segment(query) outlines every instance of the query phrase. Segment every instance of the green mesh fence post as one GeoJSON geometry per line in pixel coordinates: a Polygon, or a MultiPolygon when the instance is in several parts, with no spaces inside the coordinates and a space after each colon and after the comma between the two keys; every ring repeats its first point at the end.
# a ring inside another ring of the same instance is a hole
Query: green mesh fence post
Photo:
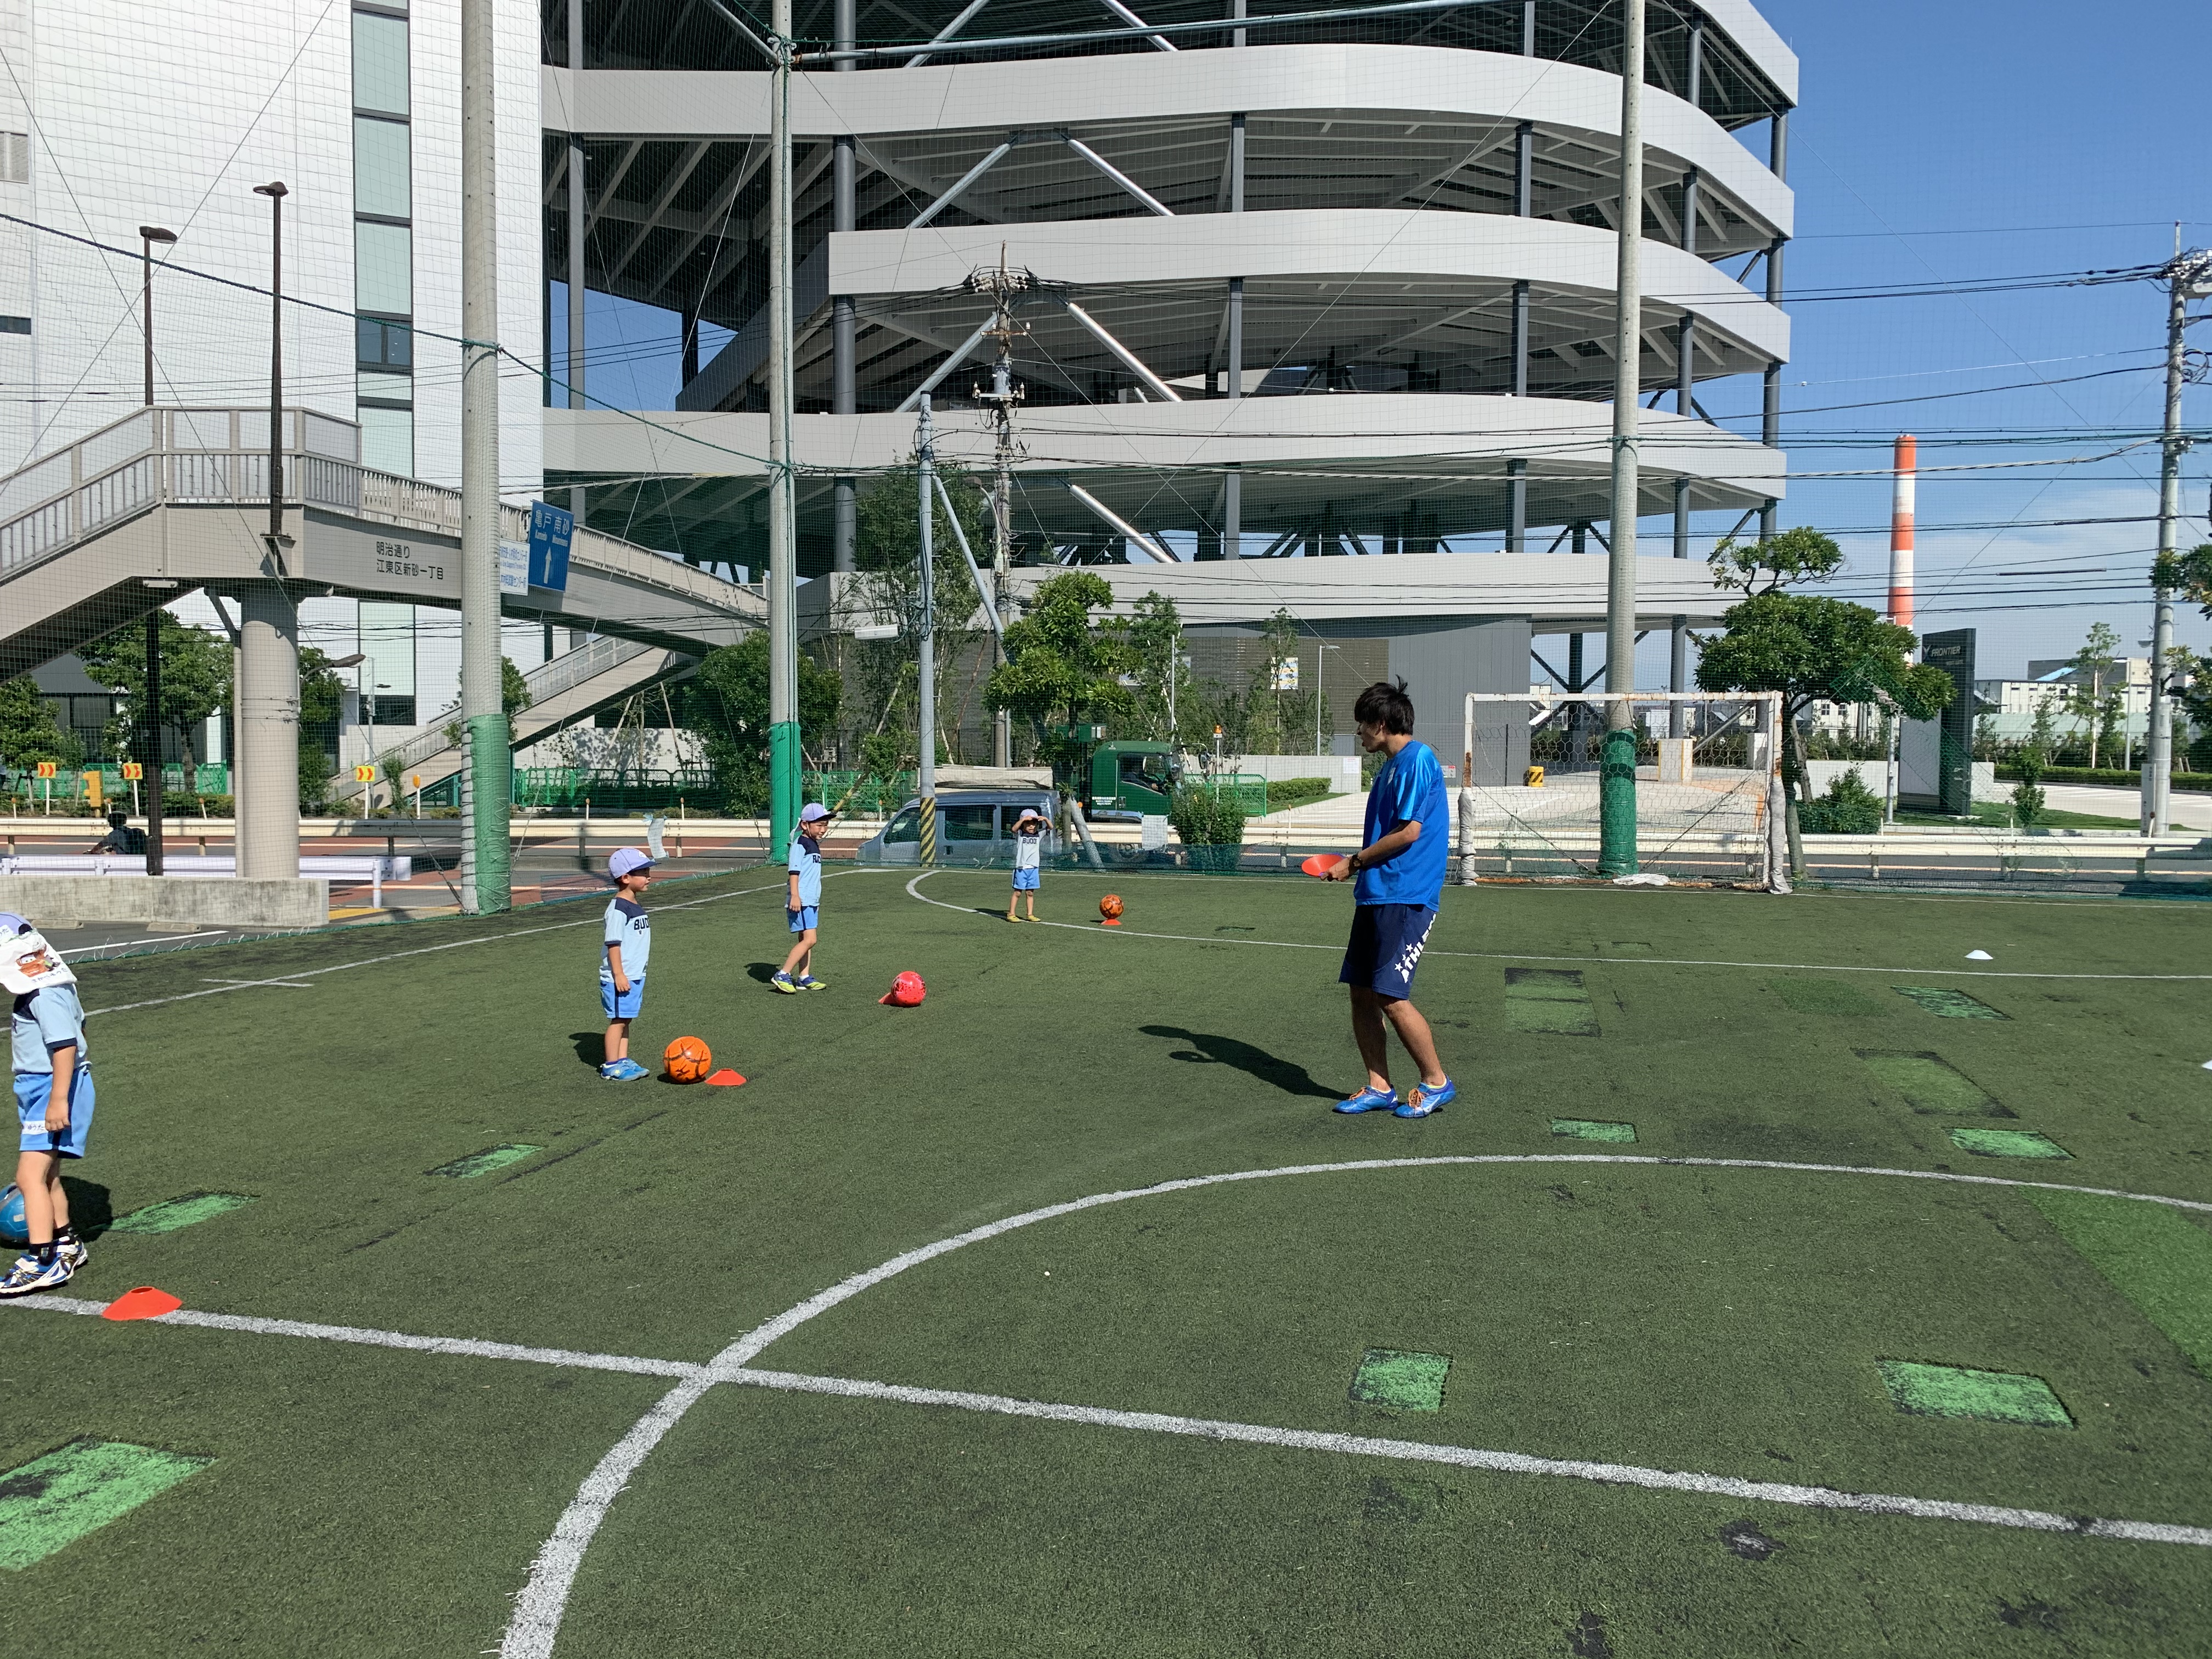
{"type": "Polygon", "coordinates": [[[1600,780],[1601,847],[1597,869],[1600,876],[1608,878],[1638,872],[1636,784],[1637,739],[1632,727],[1607,731],[1602,742],[1600,780]]]}
{"type": "Polygon", "coordinates": [[[474,891],[477,914],[503,912],[511,908],[510,836],[513,758],[508,717],[503,713],[472,716],[467,720],[473,809],[474,891]]]}
{"type": "Polygon", "coordinates": [[[772,865],[781,864],[787,853],[800,808],[802,754],[799,729],[796,722],[781,722],[771,726],[770,778],[771,785],[769,839],[766,861],[772,865]]]}

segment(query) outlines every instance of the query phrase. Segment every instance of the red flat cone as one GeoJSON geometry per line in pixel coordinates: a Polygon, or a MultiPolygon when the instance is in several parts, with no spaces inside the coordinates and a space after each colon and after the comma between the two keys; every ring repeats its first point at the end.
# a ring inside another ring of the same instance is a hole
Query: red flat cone
{"type": "Polygon", "coordinates": [[[155,1317],[178,1310],[182,1304],[179,1298],[154,1286],[143,1285],[131,1288],[102,1310],[102,1317],[117,1322],[155,1317]]]}
{"type": "Polygon", "coordinates": [[[1303,860],[1300,867],[1303,872],[1310,877],[1325,878],[1343,860],[1343,855],[1324,853],[1313,854],[1303,860]]]}
{"type": "Polygon", "coordinates": [[[715,1072],[704,1080],[711,1086],[742,1086],[747,1080],[744,1076],[729,1068],[724,1068],[715,1072]]]}

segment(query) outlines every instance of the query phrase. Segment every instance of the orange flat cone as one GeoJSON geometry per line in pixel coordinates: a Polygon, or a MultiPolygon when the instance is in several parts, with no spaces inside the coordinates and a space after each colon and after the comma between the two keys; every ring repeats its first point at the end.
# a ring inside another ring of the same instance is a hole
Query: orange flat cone
{"type": "Polygon", "coordinates": [[[714,1086],[741,1086],[748,1081],[744,1076],[729,1068],[724,1068],[715,1072],[705,1079],[708,1085],[714,1086]]]}
{"type": "Polygon", "coordinates": [[[183,1304],[178,1297],[149,1285],[131,1288],[102,1310],[102,1317],[117,1322],[155,1317],[177,1310],[183,1304]]]}

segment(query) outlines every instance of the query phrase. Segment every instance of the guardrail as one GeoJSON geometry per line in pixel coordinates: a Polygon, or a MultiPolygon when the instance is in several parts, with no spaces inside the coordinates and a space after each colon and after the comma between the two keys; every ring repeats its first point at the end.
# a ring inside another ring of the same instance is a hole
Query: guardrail
{"type": "MultiPolygon", "coordinates": [[[[24,854],[0,855],[0,876],[69,875],[145,876],[147,858],[142,854],[24,854]]],[[[301,877],[370,883],[373,902],[380,907],[382,884],[387,880],[404,882],[412,878],[412,859],[409,856],[307,854],[297,860],[301,877]]],[[[226,878],[235,876],[235,857],[229,854],[167,854],[163,862],[163,877],[188,879],[226,878]]]]}

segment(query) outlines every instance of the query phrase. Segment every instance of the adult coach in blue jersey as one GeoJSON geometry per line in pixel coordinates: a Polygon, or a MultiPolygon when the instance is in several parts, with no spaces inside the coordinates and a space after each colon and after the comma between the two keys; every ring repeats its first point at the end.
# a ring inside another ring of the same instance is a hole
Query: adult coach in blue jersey
{"type": "Polygon", "coordinates": [[[1330,871],[1328,879],[1355,882],[1355,917],[1340,978],[1350,987],[1354,1033],[1367,1073],[1365,1087],[1333,1109],[1346,1115],[1390,1109],[1398,1118],[1419,1119],[1432,1115],[1455,1097],[1455,1087],[1441,1066],[1430,1027],[1410,1000],[1414,973],[1439,904],[1448,858],[1449,818],[1442,765],[1432,748],[1412,738],[1415,711],[1401,682],[1373,684],[1360,695],[1353,709],[1362,749],[1387,756],[1370,789],[1361,848],[1330,871]],[[1386,1020],[1417,1066],[1420,1081],[1401,1103],[1389,1079],[1386,1020]]]}

